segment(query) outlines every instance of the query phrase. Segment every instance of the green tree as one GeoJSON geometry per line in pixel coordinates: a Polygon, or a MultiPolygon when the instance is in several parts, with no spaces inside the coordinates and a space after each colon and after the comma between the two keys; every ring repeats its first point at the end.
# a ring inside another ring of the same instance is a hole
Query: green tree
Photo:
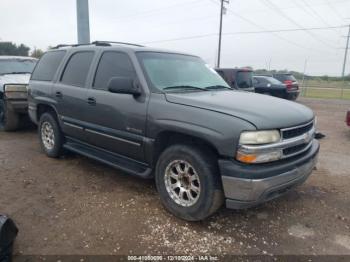
{"type": "Polygon", "coordinates": [[[23,56],[28,56],[30,48],[27,46],[23,44],[17,45],[11,42],[0,42],[0,55],[4,55],[23,56]]]}
{"type": "Polygon", "coordinates": [[[44,51],[40,49],[36,49],[36,48],[31,52],[30,56],[32,57],[39,58],[37,59],[41,58],[41,57],[44,53],[44,51]]]}

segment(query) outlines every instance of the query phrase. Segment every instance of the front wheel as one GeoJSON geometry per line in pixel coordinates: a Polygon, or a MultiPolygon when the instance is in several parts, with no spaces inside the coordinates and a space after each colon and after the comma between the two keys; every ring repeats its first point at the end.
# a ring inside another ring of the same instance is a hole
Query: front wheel
{"type": "Polygon", "coordinates": [[[19,115],[11,110],[12,109],[7,108],[6,101],[5,101],[2,99],[0,99],[0,130],[7,131],[14,131],[18,129],[19,127],[20,120],[19,115]]]}
{"type": "Polygon", "coordinates": [[[38,133],[42,149],[43,149],[47,156],[54,158],[55,158],[59,157],[62,153],[63,149],[63,139],[64,139],[56,119],[52,114],[48,113],[44,113],[40,118],[38,133]]]}
{"type": "Polygon", "coordinates": [[[215,156],[208,151],[194,146],[186,145],[174,145],[165,150],[159,158],[156,168],[156,184],[162,202],[166,209],[179,218],[190,221],[194,221],[203,220],[218,210],[223,205],[223,193],[215,156]]]}

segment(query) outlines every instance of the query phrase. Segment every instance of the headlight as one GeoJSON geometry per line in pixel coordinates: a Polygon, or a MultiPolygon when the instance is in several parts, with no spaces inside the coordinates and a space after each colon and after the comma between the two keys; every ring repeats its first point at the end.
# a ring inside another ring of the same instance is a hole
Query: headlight
{"type": "Polygon", "coordinates": [[[250,164],[255,163],[262,163],[274,161],[281,159],[283,153],[281,149],[269,146],[274,143],[280,142],[281,138],[280,132],[277,130],[271,130],[269,131],[249,131],[241,133],[238,150],[236,154],[236,159],[241,162],[250,164]]]}
{"type": "Polygon", "coordinates": [[[5,95],[7,99],[27,99],[28,95],[27,90],[27,85],[19,84],[7,84],[9,85],[5,85],[4,90],[5,88],[5,95]]]}
{"type": "Polygon", "coordinates": [[[239,142],[241,145],[250,145],[267,144],[276,142],[280,141],[281,138],[280,133],[278,130],[271,130],[269,131],[249,131],[241,133],[240,139],[239,142]]]}

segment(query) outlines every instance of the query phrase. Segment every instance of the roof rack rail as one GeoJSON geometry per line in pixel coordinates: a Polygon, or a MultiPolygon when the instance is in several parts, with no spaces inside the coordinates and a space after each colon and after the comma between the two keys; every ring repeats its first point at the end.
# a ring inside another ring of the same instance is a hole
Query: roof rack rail
{"type": "Polygon", "coordinates": [[[54,47],[51,48],[54,49],[58,49],[64,47],[75,47],[91,45],[102,46],[111,46],[111,44],[129,45],[134,46],[140,47],[144,47],[144,46],[137,44],[130,43],[124,42],[105,41],[104,41],[93,41],[95,42],[84,44],[60,44],[54,47]]]}
{"type": "Polygon", "coordinates": [[[62,47],[64,47],[73,46],[69,44],[60,44],[51,48],[52,49],[58,49],[62,47]]]}
{"type": "Polygon", "coordinates": [[[124,42],[108,41],[95,41],[93,42],[92,43],[92,44],[100,46],[111,46],[111,44],[130,45],[133,46],[141,47],[145,47],[142,45],[132,43],[124,42]]]}
{"type": "Polygon", "coordinates": [[[86,44],[60,44],[54,47],[51,48],[54,49],[58,49],[64,47],[76,47],[80,46],[91,45],[90,43],[86,44]]]}

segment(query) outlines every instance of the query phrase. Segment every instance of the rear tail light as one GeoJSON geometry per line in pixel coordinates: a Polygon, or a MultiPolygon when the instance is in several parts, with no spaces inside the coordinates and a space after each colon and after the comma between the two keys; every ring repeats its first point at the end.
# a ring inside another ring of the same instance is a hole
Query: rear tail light
{"type": "Polygon", "coordinates": [[[289,80],[285,80],[284,83],[289,91],[289,89],[292,89],[293,81],[289,80]]]}
{"type": "Polygon", "coordinates": [[[347,112],[346,121],[347,125],[350,126],[350,111],[347,112]]]}

